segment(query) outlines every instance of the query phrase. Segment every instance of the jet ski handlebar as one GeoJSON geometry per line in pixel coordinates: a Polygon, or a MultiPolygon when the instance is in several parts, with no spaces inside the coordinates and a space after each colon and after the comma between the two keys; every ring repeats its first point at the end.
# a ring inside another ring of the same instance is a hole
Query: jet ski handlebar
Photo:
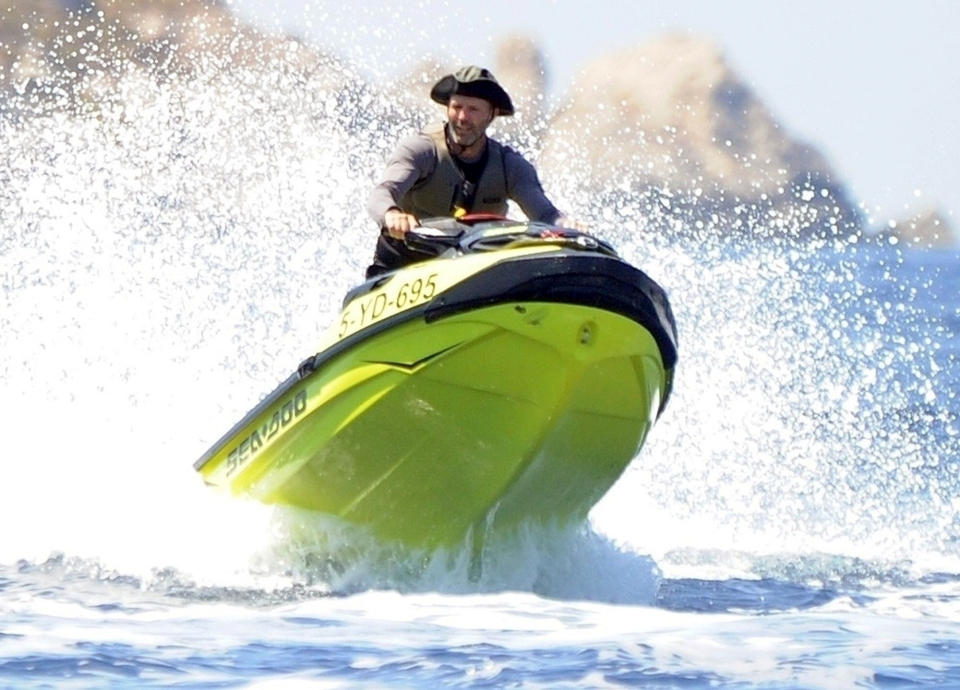
{"type": "Polygon", "coordinates": [[[470,214],[459,217],[434,217],[422,219],[420,225],[414,229],[407,232],[405,242],[408,247],[432,255],[439,255],[451,248],[463,248],[464,239],[474,233],[473,228],[475,223],[494,222],[500,224],[511,225],[515,223],[503,216],[492,214],[470,214]]]}
{"type": "Polygon", "coordinates": [[[461,252],[486,251],[512,245],[546,241],[567,244],[576,248],[597,251],[616,256],[616,251],[607,243],[591,235],[582,232],[541,223],[518,223],[502,217],[485,215],[460,218],[436,218],[424,219],[418,227],[407,232],[404,243],[410,248],[432,256],[439,256],[450,250],[457,250],[461,252]],[[478,228],[474,223],[482,223],[478,228]]]}
{"type": "Polygon", "coordinates": [[[455,232],[451,232],[444,228],[422,225],[406,233],[404,241],[407,246],[421,252],[432,255],[439,255],[449,249],[459,247],[461,239],[464,233],[462,229],[455,232]]]}

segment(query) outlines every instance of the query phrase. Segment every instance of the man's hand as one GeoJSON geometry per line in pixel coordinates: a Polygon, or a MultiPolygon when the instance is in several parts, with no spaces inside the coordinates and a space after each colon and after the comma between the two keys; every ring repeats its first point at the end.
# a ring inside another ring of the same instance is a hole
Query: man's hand
{"type": "Polygon", "coordinates": [[[413,215],[396,208],[391,208],[385,213],[384,220],[384,225],[389,236],[401,240],[405,237],[408,231],[419,226],[419,220],[413,215]]]}

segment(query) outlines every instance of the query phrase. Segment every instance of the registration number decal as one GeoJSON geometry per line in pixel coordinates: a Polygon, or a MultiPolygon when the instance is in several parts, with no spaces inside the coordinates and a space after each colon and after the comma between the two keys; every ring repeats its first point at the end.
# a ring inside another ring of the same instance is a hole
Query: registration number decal
{"type": "Polygon", "coordinates": [[[424,277],[418,277],[395,285],[391,282],[384,290],[351,303],[342,315],[338,336],[340,338],[405,309],[425,303],[437,294],[437,273],[432,273],[424,277]]]}

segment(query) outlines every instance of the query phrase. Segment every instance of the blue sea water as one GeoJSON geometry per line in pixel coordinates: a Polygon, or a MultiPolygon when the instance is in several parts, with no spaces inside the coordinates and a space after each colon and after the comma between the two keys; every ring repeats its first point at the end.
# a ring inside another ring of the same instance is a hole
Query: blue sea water
{"type": "Polygon", "coordinates": [[[306,356],[370,256],[372,235],[359,204],[386,150],[409,123],[361,124],[326,108],[333,88],[320,82],[292,87],[235,73],[186,86],[130,76],[119,88],[126,98],[93,114],[3,118],[0,128],[0,305],[4,477],[0,495],[0,688],[454,687],[843,688],[960,687],[960,251],[917,250],[844,239],[818,248],[773,241],[736,245],[709,223],[696,240],[669,239],[647,223],[647,200],[624,192],[615,214],[577,195],[575,180],[558,180],[556,195],[667,288],[681,329],[675,394],[643,451],[579,531],[524,534],[489,547],[478,579],[464,553],[401,555],[376,549],[322,520],[215,495],[203,487],[190,464],[232,423],[306,356]]]}

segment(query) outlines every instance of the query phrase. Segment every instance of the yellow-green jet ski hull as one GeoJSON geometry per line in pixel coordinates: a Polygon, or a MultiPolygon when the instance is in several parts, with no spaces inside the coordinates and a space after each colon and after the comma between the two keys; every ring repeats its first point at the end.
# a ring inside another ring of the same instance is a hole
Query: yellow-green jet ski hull
{"type": "Polygon", "coordinates": [[[549,243],[426,262],[397,272],[353,296],[327,338],[326,347],[253,411],[195,465],[208,483],[266,502],[315,510],[368,529],[376,539],[417,547],[454,546],[473,528],[507,530],[525,523],[559,524],[582,520],[637,454],[669,393],[676,336],[666,303],[645,305],[646,312],[663,317],[658,325],[640,323],[630,308],[617,307],[617,298],[581,297],[556,282],[575,273],[591,292],[600,286],[623,293],[622,281],[640,273],[616,258],[585,253],[549,243]],[[528,287],[511,286],[511,275],[528,287]]]}

